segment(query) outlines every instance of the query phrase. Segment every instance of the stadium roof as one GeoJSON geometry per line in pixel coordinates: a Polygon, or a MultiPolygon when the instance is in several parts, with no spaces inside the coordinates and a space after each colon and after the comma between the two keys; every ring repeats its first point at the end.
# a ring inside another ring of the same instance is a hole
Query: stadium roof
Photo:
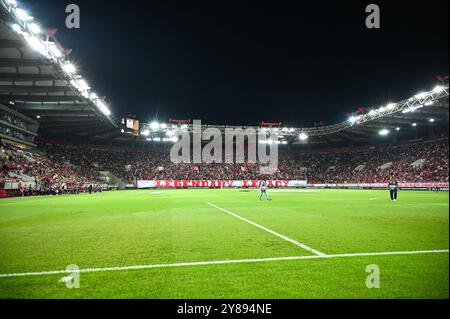
{"type": "Polygon", "coordinates": [[[53,134],[88,132],[91,128],[97,131],[112,131],[117,129],[106,102],[94,93],[87,81],[77,71],[75,66],[71,64],[68,58],[70,51],[62,47],[55,37],[56,30],[42,30],[36,20],[31,16],[13,0],[0,0],[0,103],[5,105],[33,118],[40,122],[40,130],[46,133],[53,134]]]}
{"type": "MultiPolygon", "coordinates": [[[[167,132],[175,129],[174,124],[164,124],[144,123],[138,136],[122,132],[117,120],[112,115],[104,99],[98,96],[83,77],[77,73],[76,67],[69,62],[70,51],[62,47],[55,37],[56,30],[42,31],[33,17],[20,8],[15,0],[0,0],[0,103],[38,120],[40,124],[40,134],[47,136],[81,136],[98,140],[141,144],[171,142],[167,137],[167,132]]],[[[386,105],[356,112],[345,122],[329,126],[309,128],[294,128],[278,127],[280,137],[278,143],[283,144],[330,144],[349,143],[371,141],[373,137],[424,130],[434,127],[448,127],[449,113],[449,94],[448,79],[437,83],[426,92],[415,92],[413,96],[402,101],[386,102],[386,105]]],[[[216,125],[204,125],[204,127],[214,127],[224,131],[226,127],[236,128],[236,126],[216,125]]],[[[264,130],[268,127],[254,126],[258,130],[264,130]]],[[[192,128],[190,124],[185,124],[188,131],[192,128]]],[[[241,126],[245,128],[252,126],[241,126]]]]}

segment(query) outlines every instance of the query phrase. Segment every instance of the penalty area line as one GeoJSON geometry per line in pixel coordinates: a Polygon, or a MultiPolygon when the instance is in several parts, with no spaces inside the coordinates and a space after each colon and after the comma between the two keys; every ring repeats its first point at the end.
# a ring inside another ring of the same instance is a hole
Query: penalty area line
{"type": "Polygon", "coordinates": [[[159,268],[180,267],[196,266],[217,265],[229,264],[250,263],[281,261],[290,261],[305,260],[342,258],[359,257],[384,256],[395,255],[411,255],[422,254],[445,253],[449,253],[449,250],[422,250],[420,251],[408,251],[386,252],[362,253],[352,253],[344,254],[324,255],[320,256],[318,255],[302,256],[280,257],[269,258],[249,259],[226,260],[216,261],[193,262],[166,264],[143,265],[131,266],[97,268],[91,268],[81,269],[77,271],[60,270],[52,271],[32,272],[20,273],[0,274],[0,278],[22,277],[31,276],[38,276],[62,274],[85,273],[116,271],[138,270],[159,268]]]}
{"type": "Polygon", "coordinates": [[[318,256],[326,256],[326,254],[321,252],[306,245],[288,237],[274,231],[258,224],[249,220],[229,211],[222,208],[212,203],[208,202],[206,202],[207,204],[232,216],[250,224],[267,232],[284,240],[289,242],[310,252],[318,256]]]}

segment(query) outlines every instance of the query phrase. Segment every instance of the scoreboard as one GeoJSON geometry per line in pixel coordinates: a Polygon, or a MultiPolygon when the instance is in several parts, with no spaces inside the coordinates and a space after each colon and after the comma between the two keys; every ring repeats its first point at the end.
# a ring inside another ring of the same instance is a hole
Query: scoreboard
{"type": "Polygon", "coordinates": [[[138,120],[131,118],[122,118],[121,125],[121,129],[125,132],[130,133],[135,135],[139,135],[140,124],[139,120],[138,120]]]}

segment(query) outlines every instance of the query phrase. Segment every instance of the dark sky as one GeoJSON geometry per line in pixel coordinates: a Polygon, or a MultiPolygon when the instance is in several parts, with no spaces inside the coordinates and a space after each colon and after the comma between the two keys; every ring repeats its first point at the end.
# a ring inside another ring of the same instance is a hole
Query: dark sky
{"type": "Polygon", "coordinates": [[[346,114],[360,107],[369,107],[405,98],[434,85],[438,74],[448,74],[449,36],[449,6],[447,0],[409,1],[392,0],[386,1],[274,1],[269,2],[221,1],[173,1],[27,0],[21,2],[46,27],[59,27],[57,37],[65,46],[74,50],[71,56],[97,92],[107,97],[114,115],[135,114],[143,121],[166,120],[170,117],[182,119],[198,119],[211,124],[255,124],[260,121],[281,121],[289,125],[310,126],[315,120],[331,124],[346,119],[346,114]],[[66,4],[77,3],[81,10],[81,30],[69,30],[64,27],[66,4]],[[371,3],[379,4],[381,11],[381,30],[370,30],[365,27],[365,6],[371,3]]]}

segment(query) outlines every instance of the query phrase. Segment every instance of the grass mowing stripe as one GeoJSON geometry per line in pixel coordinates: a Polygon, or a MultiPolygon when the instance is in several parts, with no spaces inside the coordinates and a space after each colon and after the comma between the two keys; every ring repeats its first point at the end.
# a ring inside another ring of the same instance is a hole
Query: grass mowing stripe
{"type": "MultiPolygon", "coordinates": [[[[381,256],[392,255],[411,255],[420,254],[443,253],[448,253],[450,250],[421,250],[419,251],[409,251],[387,252],[359,253],[324,255],[298,256],[251,259],[228,260],[216,261],[195,262],[163,264],[128,266],[116,267],[94,268],[81,269],[75,272],[83,273],[112,271],[129,270],[135,270],[157,268],[181,267],[192,266],[215,265],[225,264],[252,263],[278,261],[307,260],[308,259],[325,259],[338,258],[359,257],[381,256]]],[[[49,275],[75,273],[74,271],[60,270],[56,270],[54,271],[32,272],[22,273],[0,274],[0,278],[49,275]]]]}
{"type": "Polygon", "coordinates": [[[302,248],[318,256],[325,256],[327,255],[306,245],[290,238],[276,232],[258,224],[251,221],[231,212],[209,202],[207,202],[207,204],[228,214],[261,229],[274,235],[282,239],[302,248]]]}

